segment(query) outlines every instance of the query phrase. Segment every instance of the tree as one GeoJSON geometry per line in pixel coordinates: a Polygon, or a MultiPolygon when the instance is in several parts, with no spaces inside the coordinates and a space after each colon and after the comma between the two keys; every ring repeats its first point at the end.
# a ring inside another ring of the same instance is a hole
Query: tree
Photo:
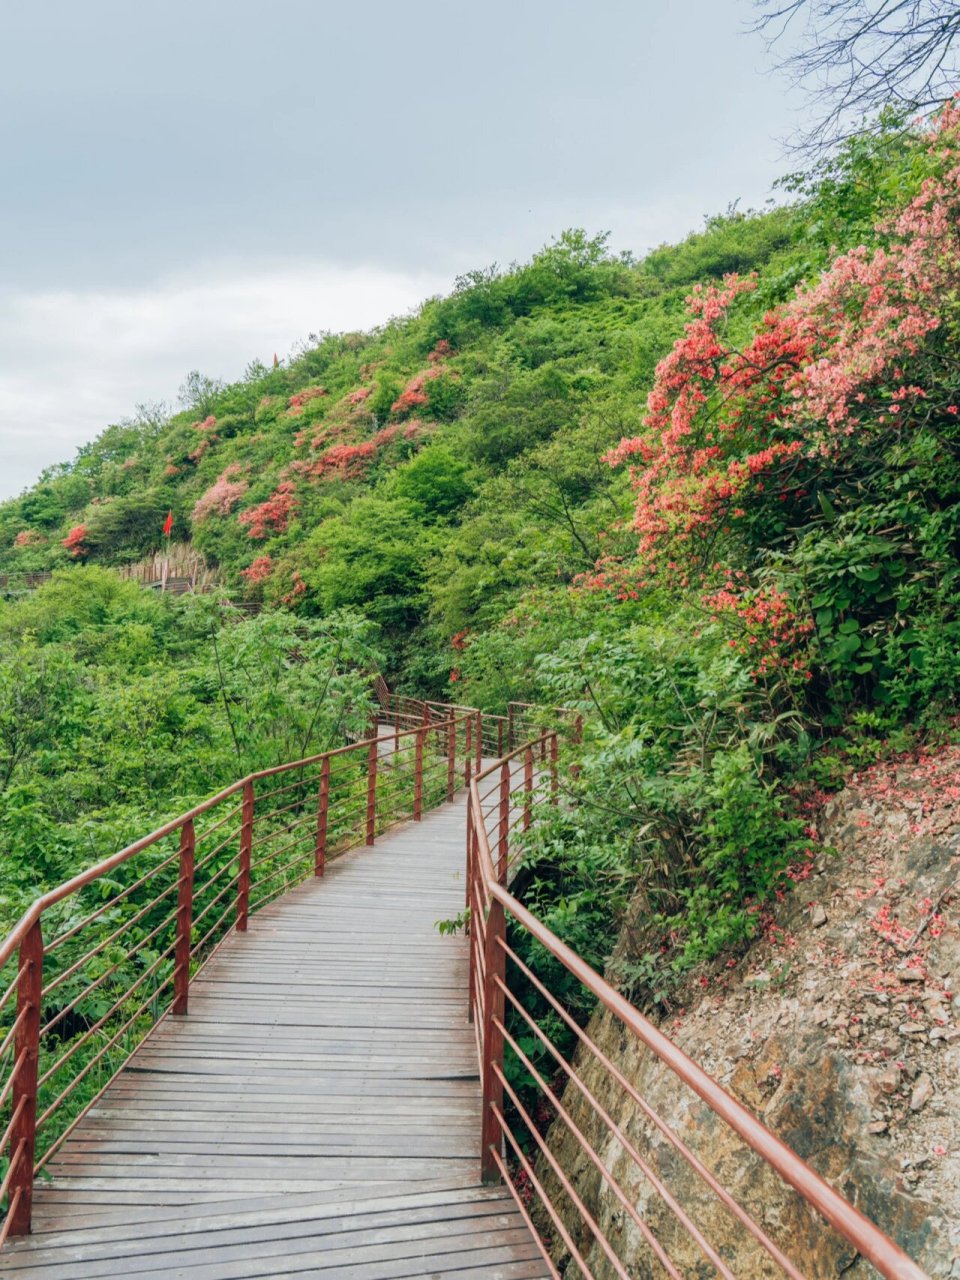
{"type": "Polygon", "coordinates": [[[171,416],[170,406],[165,401],[149,401],[136,404],[134,421],[135,425],[139,427],[144,437],[148,439],[158,436],[166,426],[171,416]]]}
{"type": "Polygon", "coordinates": [[[799,140],[800,149],[816,154],[860,130],[867,119],[892,110],[904,115],[932,110],[954,92],[960,61],[960,7],[952,0],[754,0],[761,13],[754,26],[775,46],[788,39],[799,23],[804,25],[801,41],[780,63],[799,85],[810,87],[816,115],[813,124],[799,140]]]}
{"type": "Polygon", "coordinates": [[[443,445],[434,445],[420,453],[394,472],[387,490],[394,496],[414,502],[423,509],[426,518],[430,523],[451,517],[468,500],[474,490],[469,467],[443,445]]]}
{"type": "Polygon", "coordinates": [[[388,640],[407,636],[421,620],[425,605],[423,586],[426,563],[435,548],[436,539],[420,521],[418,509],[408,500],[371,495],[357,499],[342,516],[335,516],[318,525],[309,538],[302,572],[324,615],[345,607],[359,609],[382,627],[388,640]]]}
{"type": "Polygon", "coordinates": [[[159,546],[163,522],[173,500],[169,492],[156,489],[148,489],[131,494],[117,497],[89,509],[84,519],[86,534],[83,540],[91,550],[100,554],[119,556],[125,553],[130,560],[159,546]]]}
{"type": "Polygon", "coordinates": [[[197,370],[191,370],[178,390],[178,401],[184,409],[192,409],[202,417],[211,414],[216,406],[217,397],[225,390],[225,385],[221,379],[214,379],[202,374],[197,370]]]}

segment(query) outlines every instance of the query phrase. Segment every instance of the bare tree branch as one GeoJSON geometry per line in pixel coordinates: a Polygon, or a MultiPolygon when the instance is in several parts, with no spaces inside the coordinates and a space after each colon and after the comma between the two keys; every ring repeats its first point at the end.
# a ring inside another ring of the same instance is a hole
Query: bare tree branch
{"type": "Polygon", "coordinates": [[[815,155],[862,130],[871,118],[890,108],[903,115],[929,112],[953,94],[960,84],[960,5],[953,0],[753,0],[759,14],[752,28],[766,38],[769,48],[778,50],[789,42],[795,46],[777,64],[811,97],[816,122],[797,142],[798,150],[815,155]]]}

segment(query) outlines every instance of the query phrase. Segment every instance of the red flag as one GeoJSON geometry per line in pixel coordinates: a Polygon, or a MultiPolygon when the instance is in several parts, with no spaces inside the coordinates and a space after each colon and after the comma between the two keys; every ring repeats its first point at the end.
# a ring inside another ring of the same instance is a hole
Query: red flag
{"type": "Polygon", "coordinates": [[[173,515],[172,510],[170,510],[163,525],[163,534],[168,537],[169,537],[172,531],[173,523],[173,515]]]}

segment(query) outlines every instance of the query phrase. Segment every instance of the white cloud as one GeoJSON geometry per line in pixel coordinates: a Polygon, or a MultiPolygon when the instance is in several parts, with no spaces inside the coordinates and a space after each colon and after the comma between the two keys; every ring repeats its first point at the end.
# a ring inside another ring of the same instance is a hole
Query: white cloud
{"type": "Polygon", "coordinates": [[[130,291],[52,291],[12,294],[0,301],[0,348],[4,370],[0,374],[0,499],[19,493],[48,465],[71,458],[76,448],[95,437],[105,426],[133,413],[136,403],[173,399],[185,373],[194,367],[213,377],[238,378],[251,358],[270,362],[275,351],[282,356],[311,332],[363,329],[410,310],[426,297],[450,287],[447,278],[313,263],[233,272],[228,267],[210,267],[130,291]]]}

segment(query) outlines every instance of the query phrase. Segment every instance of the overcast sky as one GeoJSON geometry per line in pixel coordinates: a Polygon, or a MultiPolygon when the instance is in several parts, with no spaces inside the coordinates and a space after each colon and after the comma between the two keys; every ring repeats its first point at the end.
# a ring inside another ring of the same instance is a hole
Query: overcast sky
{"type": "Polygon", "coordinates": [[[796,107],[758,37],[746,33],[750,0],[373,0],[351,5],[323,0],[44,0],[44,4],[0,0],[0,497],[12,495],[141,402],[172,401],[187,370],[236,379],[253,357],[268,361],[311,332],[365,327],[406,311],[474,267],[525,259],[567,226],[611,231],[613,247],[640,252],[684,234],[739,197],[743,206],[762,204],[786,167],[781,141],[797,124],[796,107]]]}

